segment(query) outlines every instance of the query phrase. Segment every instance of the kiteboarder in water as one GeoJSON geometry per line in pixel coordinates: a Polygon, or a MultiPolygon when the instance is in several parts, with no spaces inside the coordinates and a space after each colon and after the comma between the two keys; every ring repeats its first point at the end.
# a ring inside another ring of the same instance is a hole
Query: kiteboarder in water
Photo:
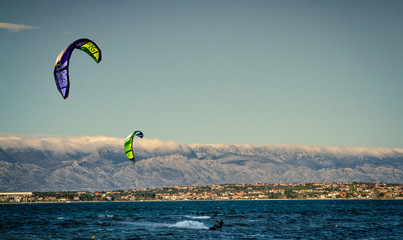
{"type": "Polygon", "coordinates": [[[218,225],[214,225],[214,226],[209,228],[209,230],[214,230],[221,229],[224,224],[222,219],[219,221],[217,221],[218,225]]]}

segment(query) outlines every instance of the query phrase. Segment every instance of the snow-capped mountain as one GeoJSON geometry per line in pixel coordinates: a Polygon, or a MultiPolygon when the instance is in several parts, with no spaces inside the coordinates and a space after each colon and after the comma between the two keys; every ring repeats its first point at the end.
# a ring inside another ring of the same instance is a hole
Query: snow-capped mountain
{"type": "Polygon", "coordinates": [[[376,182],[403,183],[403,148],[352,147],[283,145],[219,144],[189,144],[153,139],[135,139],[135,149],[136,163],[134,164],[126,158],[123,147],[124,139],[100,136],[85,136],[81,137],[42,135],[19,135],[0,133],[0,192],[9,191],[64,191],[68,190],[91,191],[153,187],[236,183],[252,183],[256,182],[269,183],[312,182],[376,182]]]}

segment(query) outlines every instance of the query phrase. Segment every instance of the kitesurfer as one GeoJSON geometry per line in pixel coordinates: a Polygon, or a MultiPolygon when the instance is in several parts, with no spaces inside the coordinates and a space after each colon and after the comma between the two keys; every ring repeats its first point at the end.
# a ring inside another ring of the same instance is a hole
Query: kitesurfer
{"type": "Polygon", "coordinates": [[[209,230],[214,230],[221,229],[223,225],[224,224],[222,219],[219,221],[215,221],[219,224],[218,225],[214,225],[214,226],[209,228],[209,230]]]}

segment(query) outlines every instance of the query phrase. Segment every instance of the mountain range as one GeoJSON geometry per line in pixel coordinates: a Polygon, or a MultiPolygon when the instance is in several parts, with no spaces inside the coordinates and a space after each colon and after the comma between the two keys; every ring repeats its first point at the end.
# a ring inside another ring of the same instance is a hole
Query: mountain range
{"type": "Polygon", "coordinates": [[[331,182],[374,182],[403,183],[403,148],[331,146],[231,144],[187,144],[178,142],[144,138],[134,140],[135,164],[126,158],[123,147],[124,139],[98,136],[23,135],[0,133],[0,192],[21,191],[93,191],[176,186],[240,183],[295,183],[314,182],[318,183],[331,182]]]}

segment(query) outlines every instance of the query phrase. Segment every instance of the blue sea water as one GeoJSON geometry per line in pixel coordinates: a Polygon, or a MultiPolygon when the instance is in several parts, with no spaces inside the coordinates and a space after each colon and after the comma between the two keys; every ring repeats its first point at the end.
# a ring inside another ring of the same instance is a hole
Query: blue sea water
{"type": "Polygon", "coordinates": [[[0,204],[0,239],[403,239],[403,201],[397,200],[269,200],[267,201],[191,201],[169,202],[105,202],[83,203],[0,204]],[[225,222],[222,229],[214,231],[209,230],[220,218],[225,222]],[[210,218],[216,210],[220,213],[214,218],[210,218]]]}

